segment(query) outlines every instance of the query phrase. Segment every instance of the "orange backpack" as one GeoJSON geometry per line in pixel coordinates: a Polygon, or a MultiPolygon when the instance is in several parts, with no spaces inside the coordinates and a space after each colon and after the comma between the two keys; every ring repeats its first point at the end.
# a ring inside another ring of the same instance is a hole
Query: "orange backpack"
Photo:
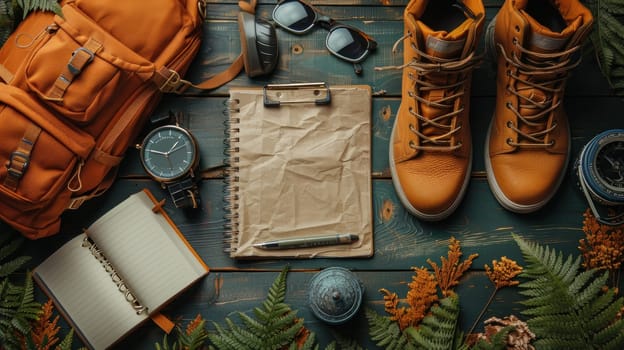
{"type": "Polygon", "coordinates": [[[60,216],[65,209],[79,207],[82,202],[100,194],[110,187],[115,177],[116,169],[129,145],[133,142],[163,93],[182,91],[191,84],[181,79],[198,51],[205,12],[205,0],[153,0],[149,1],[67,0],[61,2],[63,16],[39,12],[31,13],[11,35],[0,51],[0,187],[0,218],[32,240],[59,232],[60,216]]]}

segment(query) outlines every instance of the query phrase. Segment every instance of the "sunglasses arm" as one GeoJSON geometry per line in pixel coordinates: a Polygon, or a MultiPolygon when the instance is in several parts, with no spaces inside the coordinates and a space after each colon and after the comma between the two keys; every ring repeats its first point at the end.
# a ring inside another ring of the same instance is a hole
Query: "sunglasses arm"
{"type": "Polygon", "coordinates": [[[363,71],[363,70],[362,66],[358,63],[353,63],[354,73],[358,75],[360,75],[363,71]]]}

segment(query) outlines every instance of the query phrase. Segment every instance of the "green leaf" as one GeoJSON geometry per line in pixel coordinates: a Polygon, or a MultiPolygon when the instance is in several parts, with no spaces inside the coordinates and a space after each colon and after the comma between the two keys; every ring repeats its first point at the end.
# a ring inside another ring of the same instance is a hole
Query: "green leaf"
{"type": "Polygon", "coordinates": [[[23,239],[14,235],[6,235],[7,237],[2,239],[2,245],[0,248],[0,285],[0,343],[7,349],[19,348],[18,334],[25,335],[29,334],[31,322],[37,319],[42,305],[34,300],[34,288],[31,273],[26,273],[24,281],[22,285],[15,285],[10,280],[14,273],[21,269],[30,258],[23,256],[19,256],[11,258],[17,251],[23,241],[23,239]]]}
{"type": "Polygon", "coordinates": [[[23,13],[23,19],[31,12],[36,11],[47,11],[52,12],[59,15],[63,15],[62,14],[61,8],[57,0],[17,0],[16,2],[18,6],[22,9],[23,13]]]}
{"type": "MultiPolygon", "coordinates": [[[[262,302],[261,307],[253,308],[253,316],[241,312],[237,313],[238,317],[242,322],[242,326],[227,318],[225,320],[227,327],[223,327],[214,322],[216,333],[209,333],[208,338],[218,349],[278,349],[289,348],[296,343],[296,337],[303,327],[303,321],[297,318],[297,312],[284,302],[286,294],[286,278],[289,267],[285,267],[278,276],[268,291],[266,299],[262,302]]],[[[308,340],[306,347],[310,349],[315,345],[308,340]]]]}
{"type": "Polygon", "coordinates": [[[388,350],[400,350],[407,349],[412,350],[416,348],[413,340],[401,331],[397,323],[393,321],[388,317],[379,315],[374,311],[370,309],[366,309],[365,311],[369,326],[369,334],[371,338],[378,346],[388,350]]]}
{"type": "Polygon", "coordinates": [[[411,336],[419,348],[430,350],[449,350],[458,349],[462,346],[462,342],[457,340],[463,338],[457,334],[461,332],[457,326],[460,311],[459,304],[459,298],[456,294],[453,294],[441,300],[439,304],[431,307],[431,315],[426,316],[422,321],[419,328],[410,327],[406,329],[406,333],[411,336]]]}
{"type": "Polygon", "coordinates": [[[617,0],[584,0],[584,2],[590,10],[594,18],[594,22],[592,30],[590,34],[590,39],[594,47],[601,71],[618,96],[624,96],[624,76],[614,73],[624,68],[624,2],[617,0]]]}
{"type": "Polygon", "coordinates": [[[614,346],[624,347],[620,333],[624,332],[624,322],[616,321],[616,315],[624,303],[623,298],[616,298],[613,291],[604,292],[602,288],[607,281],[608,275],[594,270],[582,271],[577,259],[568,257],[564,264],[562,254],[551,248],[527,241],[518,236],[514,236],[526,263],[525,270],[521,276],[528,280],[523,282],[518,286],[524,290],[521,294],[527,298],[521,302],[526,308],[521,312],[528,317],[527,324],[536,335],[535,348],[552,349],[601,349],[614,346]],[[568,263],[574,259],[575,263],[568,263]]]}

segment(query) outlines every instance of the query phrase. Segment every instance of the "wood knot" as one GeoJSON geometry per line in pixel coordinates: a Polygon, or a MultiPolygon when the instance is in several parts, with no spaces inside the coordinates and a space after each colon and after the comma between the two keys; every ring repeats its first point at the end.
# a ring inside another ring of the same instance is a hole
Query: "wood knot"
{"type": "Polygon", "coordinates": [[[382,120],[386,121],[390,120],[390,118],[392,114],[392,110],[390,106],[383,106],[380,112],[382,119],[382,120]]]}
{"type": "Polygon", "coordinates": [[[298,44],[296,44],[292,46],[291,51],[293,54],[298,55],[302,54],[304,50],[302,45],[298,44]]]}
{"type": "Polygon", "coordinates": [[[382,205],[381,211],[381,216],[383,221],[386,222],[390,221],[393,218],[395,207],[394,203],[391,200],[387,199],[384,201],[382,205]]]}

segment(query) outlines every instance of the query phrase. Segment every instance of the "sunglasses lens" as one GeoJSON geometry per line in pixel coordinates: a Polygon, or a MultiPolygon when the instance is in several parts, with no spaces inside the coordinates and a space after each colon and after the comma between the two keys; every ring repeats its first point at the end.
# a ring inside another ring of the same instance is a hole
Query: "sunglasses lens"
{"type": "Polygon", "coordinates": [[[297,0],[287,0],[278,4],[275,8],[272,15],[274,21],[278,23],[282,27],[297,33],[301,33],[306,31],[313,27],[316,15],[313,9],[297,0]]]}
{"type": "Polygon", "coordinates": [[[369,50],[369,42],[366,37],[356,30],[346,27],[336,27],[328,34],[326,42],[327,47],[330,51],[338,56],[354,62],[362,60],[365,57],[369,50]]]}

